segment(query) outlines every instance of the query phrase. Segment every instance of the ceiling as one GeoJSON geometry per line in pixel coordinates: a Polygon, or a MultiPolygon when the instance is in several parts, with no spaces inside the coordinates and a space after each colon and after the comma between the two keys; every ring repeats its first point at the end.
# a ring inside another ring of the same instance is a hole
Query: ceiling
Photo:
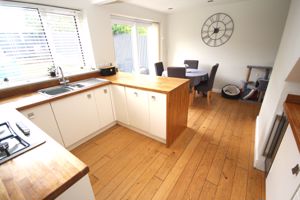
{"type": "MultiPolygon", "coordinates": [[[[248,0],[213,0],[213,2],[209,3],[208,0],[106,0],[109,1],[117,1],[112,3],[121,2],[123,2],[132,4],[143,7],[162,12],[167,13],[171,13],[192,7],[198,5],[207,5],[212,4],[210,5],[218,4],[229,3],[241,1],[250,1],[248,0]],[[168,9],[171,8],[173,9],[168,9]]],[[[101,1],[94,0],[94,3],[98,4],[101,1]]]]}

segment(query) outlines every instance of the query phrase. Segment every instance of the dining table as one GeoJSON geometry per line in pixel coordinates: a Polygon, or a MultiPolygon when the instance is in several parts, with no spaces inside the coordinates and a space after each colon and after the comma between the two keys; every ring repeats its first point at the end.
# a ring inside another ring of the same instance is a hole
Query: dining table
{"type": "MultiPolygon", "coordinates": [[[[186,78],[190,79],[191,81],[191,82],[190,86],[193,87],[200,84],[202,82],[204,82],[208,80],[208,71],[207,71],[203,69],[191,69],[187,68],[186,71],[186,78]]],[[[168,75],[167,70],[164,70],[162,74],[163,77],[167,77],[168,75]]]]}

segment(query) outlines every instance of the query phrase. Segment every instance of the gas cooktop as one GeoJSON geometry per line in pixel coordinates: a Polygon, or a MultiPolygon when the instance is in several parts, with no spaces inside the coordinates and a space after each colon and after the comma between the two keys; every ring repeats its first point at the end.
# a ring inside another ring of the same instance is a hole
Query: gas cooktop
{"type": "Polygon", "coordinates": [[[35,138],[35,136],[30,133],[30,129],[25,126],[22,122],[18,122],[13,124],[9,124],[11,123],[7,121],[5,122],[0,122],[0,164],[1,164],[27,151],[45,142],[46,141],[40,138],[35,138]]]}

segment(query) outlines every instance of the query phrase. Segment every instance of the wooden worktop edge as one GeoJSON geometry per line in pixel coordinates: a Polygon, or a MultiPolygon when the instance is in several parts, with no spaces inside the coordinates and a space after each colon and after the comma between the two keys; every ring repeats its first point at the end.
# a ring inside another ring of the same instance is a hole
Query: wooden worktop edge
{"type": "MultiPolygon", "coordinates": [[[[170,91],[165,91],[156,89],[141,87],[142,86],[137,86],[129,85],[125,83],[117,83],[112,81],[111,83],[115,85],[118,85],[132,88],[137,89],[145,90],[155,92],[166,94],[169,94],[167,93],[172,92],[170,91]]],[[[178,87],[173,87],[175,88],[171,91],[173,91],[175,89],[179,87],[178,85],[178,87]]]]}
{"type": "Polygon", "coordinates": [[[289,103],[293,103],[300,104],[300,96],[298,95],[289,94],[287,97],[285,102],[289,103]]]}
{"type": "Polygon", "coordinates": [[[297,118],[296,112],[300,113],[300,96],[295,95],[291,95],[289,94],[284,104],[284,109],[288,119],[290,125],[296,142],[299,151],[300,153],[300,119],[298,116],[297,118]],[[299,105],[299,110],[295,109],[294,108],[295,105],[299,105]]]}
{"type": "Polygon", "coordinates": [[[83,177],[88,174],[89,170],[89,168],[87,165],[83,170],[76,174],[74,176],[59,187],[53,191],[44,198],[46,200],[52,200],[56,198],[68,189],[83,177]]]}

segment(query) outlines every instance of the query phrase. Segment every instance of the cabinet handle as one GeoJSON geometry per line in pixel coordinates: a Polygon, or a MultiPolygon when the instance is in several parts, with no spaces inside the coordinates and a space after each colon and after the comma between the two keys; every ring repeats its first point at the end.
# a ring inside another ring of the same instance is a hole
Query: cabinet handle
{"type": "Polygon", "coordinates": [[[87,98],[90,99],[91,99],[92,95],[91,94],[87,94],[87,98]]]}
{"type": "Polygon", "coordinates": [[[292,174],[296,176],[297,176],[300,171],[299,164],[296,165],[296,166],[292,168],[292,174]]]}
{"type": "Polygon", "coordinates": [[[151,96],[152,100],[156,100],[156,97],[155,96],[151,96]]]}
{"type": "Polygon", "coordinates": [[[106,95],[107,93],[107,89],[105,89],[103,90],[106,95]]]}
{"type": "Polygon", "coordinates": [[[35,114],[32,112],[30,113],[27,114],[27,115],[29,119],[34,119],[35,118],[35,114]]]}

